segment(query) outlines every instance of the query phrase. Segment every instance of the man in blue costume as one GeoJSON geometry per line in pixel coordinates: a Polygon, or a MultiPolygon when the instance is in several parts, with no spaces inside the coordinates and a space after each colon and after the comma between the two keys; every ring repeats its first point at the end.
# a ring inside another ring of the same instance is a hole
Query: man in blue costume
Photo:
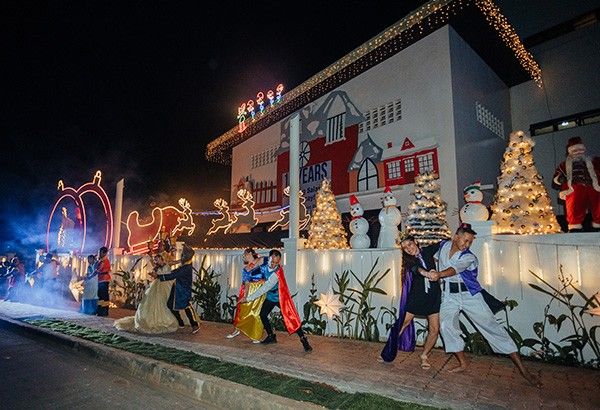
{"type": "Polygon", "coordinates": [[[446,352],[453,353],[458,360],[458,364],[447,371],[452,372],[462,372],[470,365],[464,352],[465,343],[461,335],[459,316],[461,312],[469,318],[490,345],[494,352],[508,355],[524,378],[534,386],[541,387],[540,383],[536,376],[530,373],[523,365],[517,347],[507,332],[496,320],[492,311],[484,299],[482,286],[478,283],[478,259],[469,249],[475,237],[476,233],[468,223],[463,223],[457,230],[451,241],[443,241],[435,257],[438,262],[438,271],[422,272],[429,274],[431,280],[442,280],[442,296],[440,312],[441,335],[443,339],[446,352]]]}
{"type": "Polygon", "coordinates": [[[268,315],[276,306],[280,308],[286,328],[289,334],[296,333],[299,337],[305,351],[309,352],[313,350],[303,332],[300,319],[290,294],[285,278],[283,269],[280,264],[281,260],[281,254],[278,250],[274,249],[269,252],[269,263],[261,265],[261,270],[266,281],[253,293],[239,300],[239,303],[251,302],[266,293],[266,297],[263,303],[260,313],[260,317],[268,336],[260,343],[264,344],[277,343],[276,336],[268,319],[268,315]]]}

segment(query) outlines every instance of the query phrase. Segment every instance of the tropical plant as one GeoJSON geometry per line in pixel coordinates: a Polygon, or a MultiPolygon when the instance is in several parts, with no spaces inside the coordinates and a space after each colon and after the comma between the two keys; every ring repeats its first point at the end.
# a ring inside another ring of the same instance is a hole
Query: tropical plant
{"type": "MultiPolygon", "coordinates": [[[[390,308],[384,307],[382,306],[379,311],[377,317],[380,321],[381,325],[385,323],[386,332],[388,332],[393,326],[397,319],[397,313],[398,309],[395,305],[390,308]]],[[[393,304],[393,298],[392,301],[393,304]]]]}
{"type": "Polygon", "coordinates": [[[373,341],[379,341],[379,335],[378,320],[382,309],[385,310],[385,307],[380,307],[380,311],[376,316],[372,315],[376,308],[372,306],[372,297],[374,293],[384,295],[388,295],[385,291],[377,286],[381,281],[389,272],[389,268],[383,273],[376,269],[379,258],[377,258],[368,275],[362,280],[351,270],[344,271],[341,275],[335,275],[336,284],[339,288],[333,293],[339,295],[340,301],[345,305],[340,311],[340,318],[335,318],[338,325],[338,335],[341,329],[341,336],[345,337],[348,330],[348,337],[373,341]],[[349,274],[352,275],[361,288],[349,288],[349,274]]]}
{"type": "Polygon", "coordinates": [[[119,280],[113,280],[110,285],[111,300],[124,299],[123,306],[124,308],[135,309],[138,307],[150,282],[147,280],[141,280],[137,279],[134,270],[143,257],[139,257],[129,270],[120,270],[114,273],[121,279],[119,280]]]}
{"type": "Polygon", "coordinates": [[[215,272],[210,266],[205,267],[206,254],[202,260],[200,268],[196,275],[192,284],[192,302],[198,306],[200,310],[200,316],[202,320],[215,321],[221,321],[221,308],[220,304],[221,290],[221,286],[217,278],[221,275],[215,272]]]}
{"type": "Polygon", "coordinates": [[[597,295],[588,296],[579,289],[572,275],[565,274],[561,264],[558,276],[560,285],[555,287],[534,272],[528,271],[545,286],[531,283],[528,285],[537,291],[550,296],[550,300],[544,308],[544,320],[533,323],[533,330],[538,339],[530,338],[523,340],[522,345],[530,348],[535,351],[534,355],[543,360],[565,364],[572,364],[587,365],[593,367],[600,367],[600,345],[595,335],[600,325],[589,327],[584,319],[586,315],[592,316],[591,310],[597,311],[600,304],[597,295]],[[557,332],[569,325],[573,333],[555,342],[551,341],[547,336],[547,329],[552,326],[557,332]],[[554,304],[566,308],[566,312],[557,316],[550,311],[554,304]],[[586,363],[584,357],[584,350],[588,346],[596,357],[586,363]],[[575,295],[583,301],[577,304],[575,295]]]}
{"type": "Polygon", "coordinates": [[[226,294],[226,301],[222,303],[221,308],[222,315],[220,320],[227,323],[232,323],[234,318],[237,307],[238,298],[238,294],[229,294],[229,289],[227,289],[226,294]]]}
{"type": "Polygon", "coordinates": [[[354,305],[348,302],[351,302],[345,295],[348,289],[349,283],[349,270],[344,270],[341,275],[336,272],[334,278],[337,289],[334,289],[334,294],[338,295],[340,302],[345,306],[340,309],[340,315],[334,318],[336,325],[337,337],[351,337],[351,331],[354,318],[353,313],[354,305]]]}
{"type": "Polygon", "coordinates": [[[302,328],[305,333],[320,335],[324,335],[327,322],[323,320],[319,308],[315,303],[318,299],[317,295],[317,290],[314,278],[314,272],[311,277],[311,287],[309,291],[310,296],[308,301],[303,305],[303,313],[304,317],[302,323],[302,328]]]}
{"type": "Polygon", "coordinates": [[[282,314],[280,310],[273,310],[269,315],[269,320],[271,324],[273,329],[279,331],[287,331],[282,314]]]}

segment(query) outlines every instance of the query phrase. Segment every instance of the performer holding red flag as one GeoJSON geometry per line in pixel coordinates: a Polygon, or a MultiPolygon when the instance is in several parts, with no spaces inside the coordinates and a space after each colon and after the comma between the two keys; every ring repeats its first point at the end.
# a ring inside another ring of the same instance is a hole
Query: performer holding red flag
{"type": "Polygon", "coordinates": [[[269,265],[261,265],[261,270],[266,281],[255,291],[246,297],[240,298],[240,303],[250,302],[266,294],[260,313],[260,317],[268,336],[260,343],[264,344],[277,343],[276,336],[269,321],[268,316],[275,306],[279,307],[282,313],[284,323],[289,334],[296,333],[299,337],[305,351],[309,353],[312,349],[301,327],[301,321],[290,294],[285,278],[283,269],[280,265],[281,259],[281,254],[278,250],[272,249],[269,254],[269,265]]]}

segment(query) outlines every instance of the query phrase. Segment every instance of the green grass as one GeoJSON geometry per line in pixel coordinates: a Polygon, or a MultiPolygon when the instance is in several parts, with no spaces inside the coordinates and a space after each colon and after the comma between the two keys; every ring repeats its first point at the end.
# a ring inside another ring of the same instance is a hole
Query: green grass
{"type": "Polygon", "coordinates": [[[331,386],[325,384],[303,380],[255,368],[222,361],[212,358],[202,356],[193,352],[181,350],[160,345],[129,339],[123,336],[86,327],[70,322],[54,319],[34,317],[21,319],[29,324],[98,343],[165,362],[186,367],[195,371],[210,375],[255,388],[295,400],[310,402],[329,408],[342,409],[432,409],[432,407],[397,401],[389,398],[373,394],[361,393],[350,393],[342,392],[331,386]]]}

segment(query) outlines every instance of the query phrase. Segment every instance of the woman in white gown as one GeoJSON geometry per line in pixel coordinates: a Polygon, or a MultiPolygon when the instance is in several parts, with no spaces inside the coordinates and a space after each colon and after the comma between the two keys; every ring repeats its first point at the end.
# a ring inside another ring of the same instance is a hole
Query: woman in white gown
{"type": "MultiPolygon", "coordinates": [[[[150,285],[146,291],[139,306],[134,316],[125,317],[115,321],[114,326],[120,330],[152,334],[169,333],[176,332],[178,328],[178,322],[167,306],[167,301],[174,281],[162,281],[157,278],[150,285]]],[[[161,254],[154,255],[154,269],[158,275],[168,274],[171,270],[161,254]]]]}

